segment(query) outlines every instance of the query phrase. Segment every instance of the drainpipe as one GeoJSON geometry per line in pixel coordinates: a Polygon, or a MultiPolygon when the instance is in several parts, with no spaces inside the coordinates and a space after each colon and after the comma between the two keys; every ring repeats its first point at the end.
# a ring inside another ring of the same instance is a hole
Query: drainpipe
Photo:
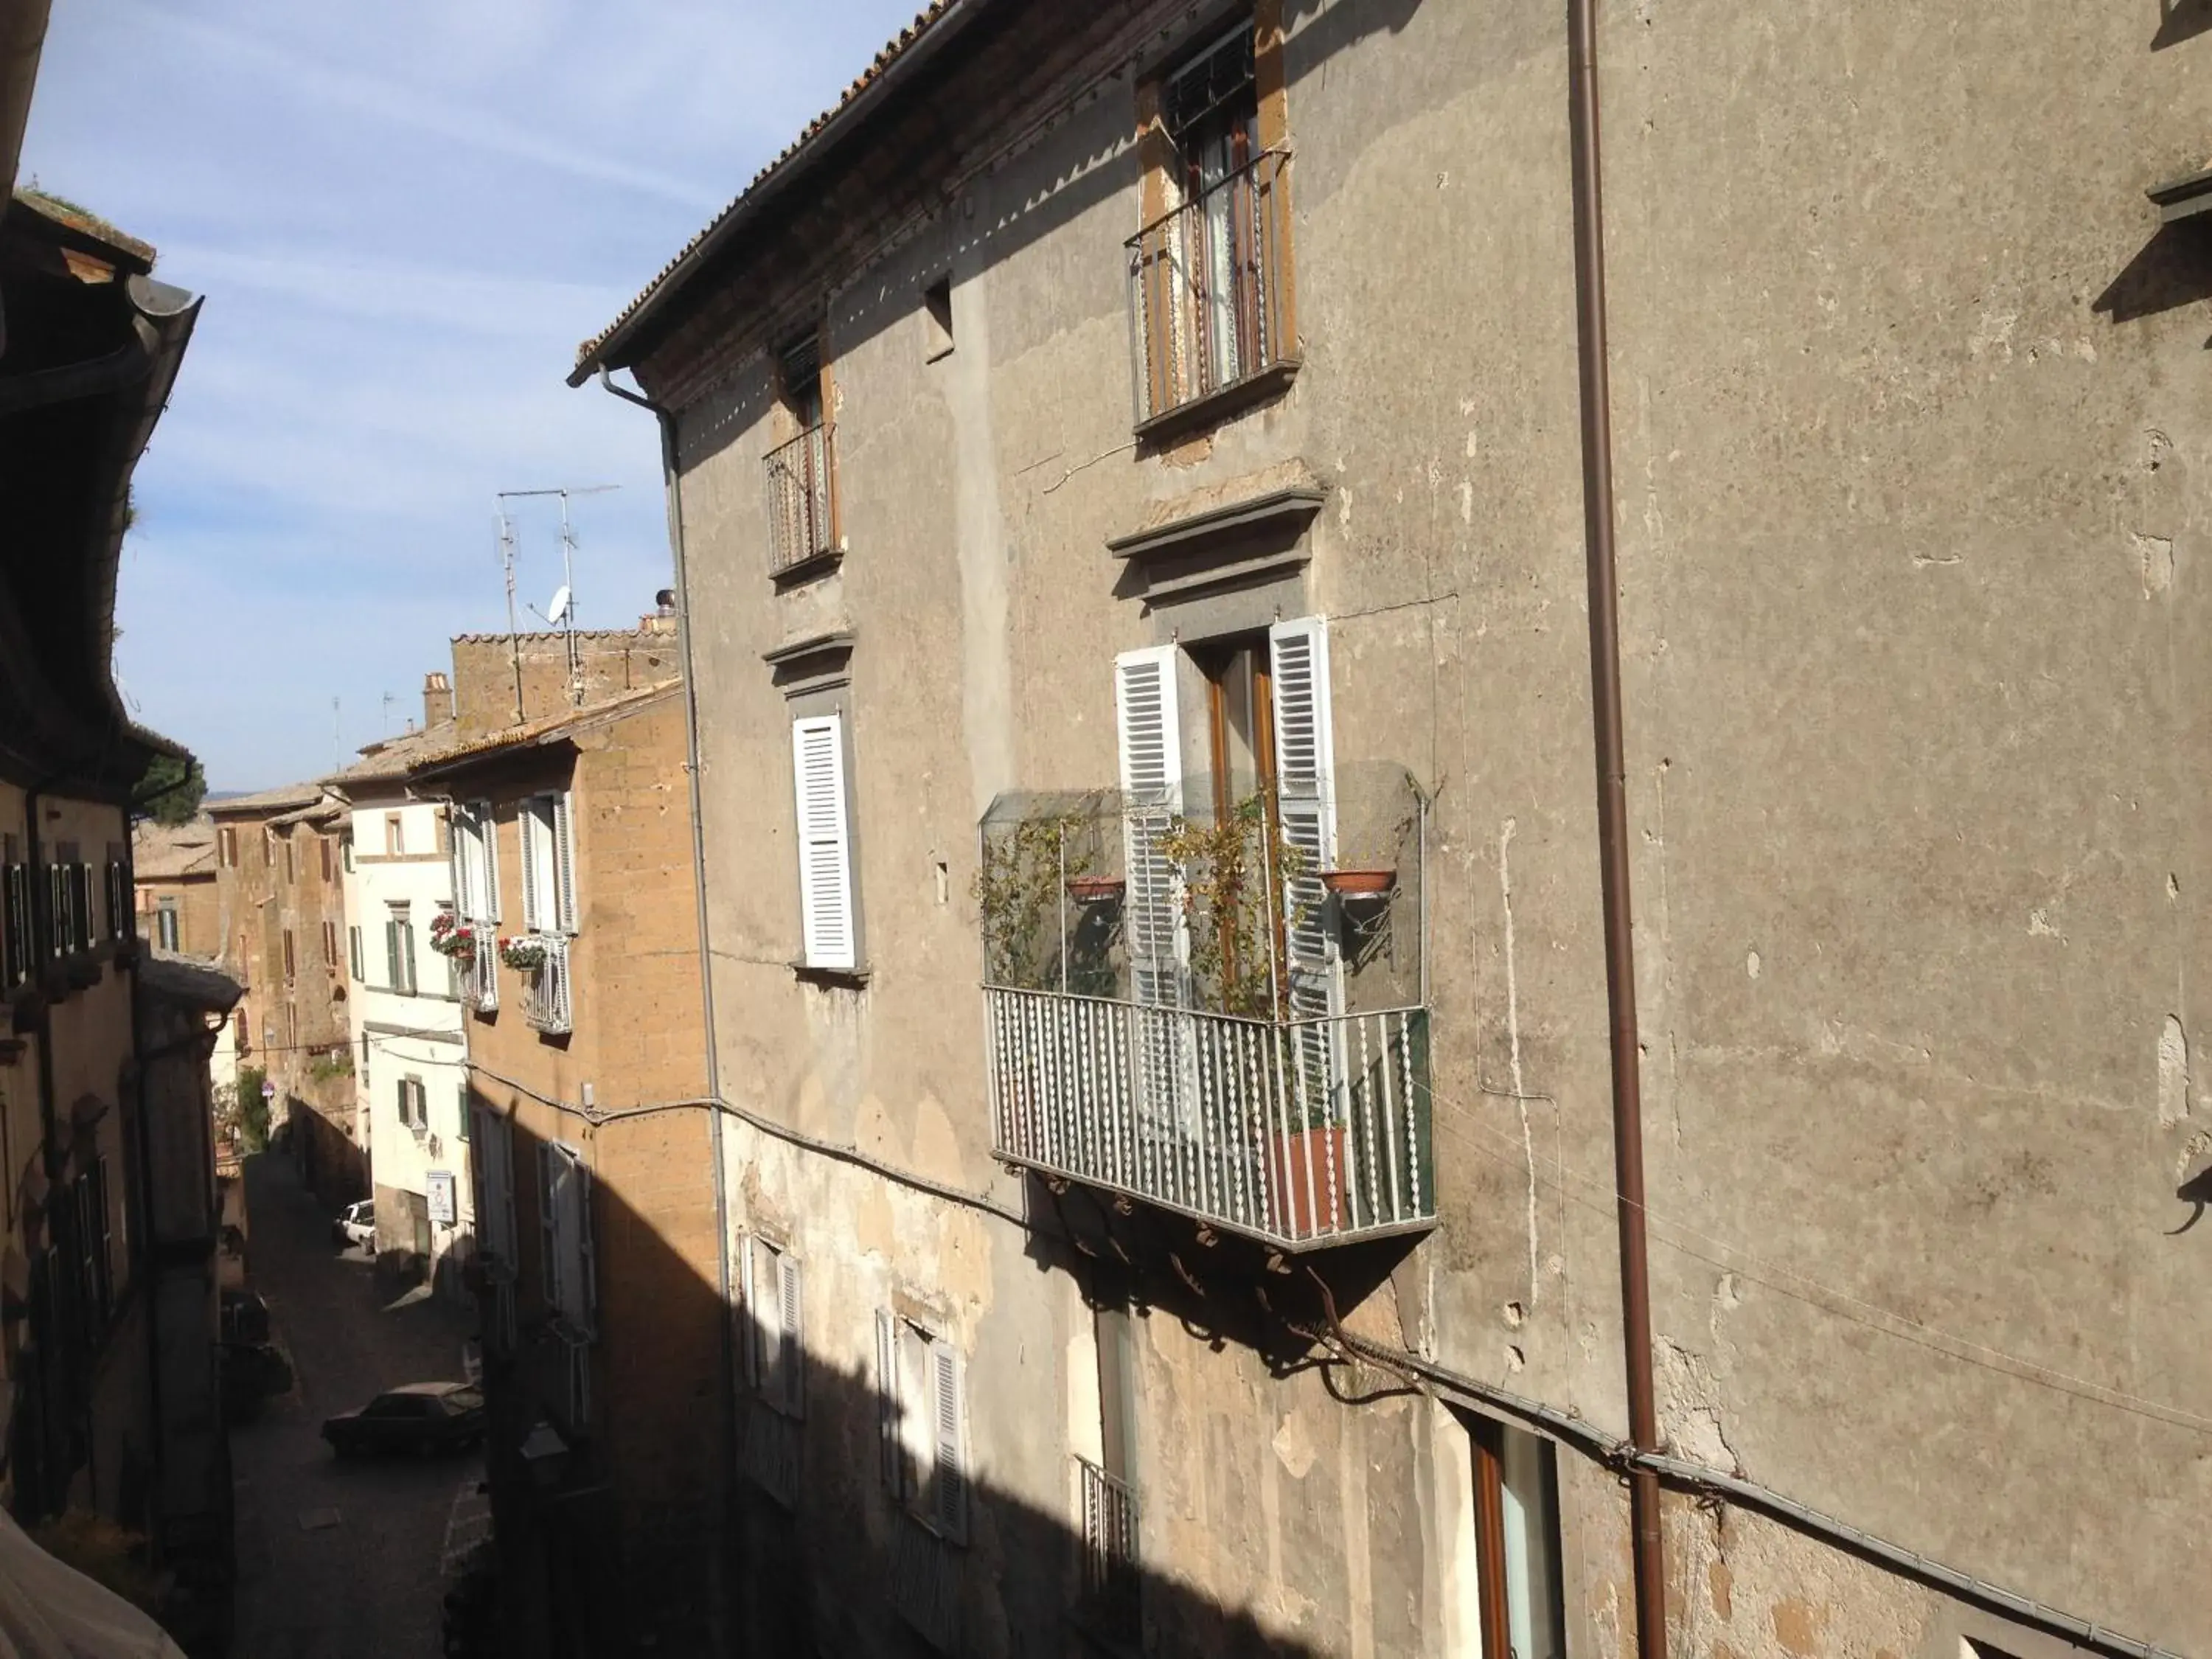
{"type": "Polygon", "coordinates": [[[734,1469],[737,1451],[733,1320],[727,1314],[733,1304],[723,1120],[705,872],[703,823],[701,808],[701,751],[686,555],[678,465],[678,436],[675,412],[651,398],[614,384],[608,368],[601,364],[596,375],[604,390],[654,415],[659,425],[684,684],[688,772],[694,855],[695,893],[701,962],[710,1149],[717,1223],[723,1385],[720,1391],[725,1450],[722,1461],[725,1540],[734,1539],[734,1484],[727,1472],[734,1469]]]}
{"type": "MultiPolygon", "coordinates": [[[[1608,379],[1595,0],[1568,0],[1572,204],[1597,817],[1608,1008],[1624,1340],[1631,1443],[1639,1455],[1658,1455],[1645,1220],[1639,1055],[1626,808],[1608,379]]],[[[1639,1462],[1629,1472],[1638,1659],[1666,1659],[1668,1643],[1660,1481],[1655,1468],[1639,1462]]]]}

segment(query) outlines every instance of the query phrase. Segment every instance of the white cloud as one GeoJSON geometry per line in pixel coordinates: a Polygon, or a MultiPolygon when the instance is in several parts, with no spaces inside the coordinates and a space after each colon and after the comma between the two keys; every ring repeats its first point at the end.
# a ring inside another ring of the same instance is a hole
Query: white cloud
{"type": "MultiPolygon", "coordinates": [[[[596,0],[388,0],[359,7],[301,6],[289,0],[110,0],[56,8],[26,145],[25,170],[158,246],[164,276],[208,296],[196,337],[136,486],[142,520],[127,546],[118,600],[119,667],[144,719],[199,749],[218,787],[261,787],[327,768],[335,696],[348,748],[379,735],[384,693],[412,700],[454,632],[505,625],[492,499],[500,489],[617,482],[622,491],[577,502],[582,619],[611,626],[644,611],[668,571],[655,428],[641,411],[562,382],[578,341],[596,331],[908,21],[917,0],[681,0],[620,9],[596,0]]],[[[521,594],[542,605],[559,575],[551,514],[534,506],[521,516],[521,594]]]]}

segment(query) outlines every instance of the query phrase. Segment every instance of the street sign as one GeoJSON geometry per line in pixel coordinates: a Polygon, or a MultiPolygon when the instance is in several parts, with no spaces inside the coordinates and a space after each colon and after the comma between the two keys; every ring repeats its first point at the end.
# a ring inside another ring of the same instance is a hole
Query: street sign
{"type": "Polygon", "coordinates": [[[450,1171],[434,1170],[428,1173],[428,1208],[430,1220],[435,1224],[450,1226],[456,1222],[456,1209],[454,1176],[450,1171]]]}

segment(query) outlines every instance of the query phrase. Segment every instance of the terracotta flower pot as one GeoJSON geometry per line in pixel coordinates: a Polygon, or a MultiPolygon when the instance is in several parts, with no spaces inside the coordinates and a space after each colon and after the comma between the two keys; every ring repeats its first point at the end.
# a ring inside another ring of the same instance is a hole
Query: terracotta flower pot
{"type": "Polygon", "coordinates": [[[1285,1237],[1300,1240],[1342,1227],[1348,1213],[1343,1194],[1347,1177],[1346,1128],[1333,1124],[1271,1136],[1264,1152],[1271,1220],[1276,1231],[1285,1237]]]}
{"type": "Polygon", "coordinates": [[[1066,890],[1077,903],[1086,904],[1121,899],[1126,891],[1126,881],[1124,878],[1106,876],[1079,876],[1068,878],[1066,890]]]}
{"type": "Polygon", "coordinates": [[[1340,898],[1373,898],[1385,896],[1395,884],[1396,872],[1388,869],[1341,869],[1324,872],[1320,877],[1327,890],[1340,898]]]}

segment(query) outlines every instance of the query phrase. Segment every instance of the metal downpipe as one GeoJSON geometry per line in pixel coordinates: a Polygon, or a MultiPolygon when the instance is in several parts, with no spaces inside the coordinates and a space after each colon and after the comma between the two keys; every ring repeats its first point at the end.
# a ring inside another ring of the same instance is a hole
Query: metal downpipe
{"type": "MultiPolygon", "coordinates": [[[[1638,1454],[1658,1455],[1646,1239],[1639,1060],[1626,790],[1610,412],[1595,0],[1568,0],[1572,205],[1597,818],[1607,995],[1625,1358],[1631,1443],[1638,1454]]],[[[1665,1659],[1668,1645],[1660,1480],[1656,1469],[1638,1462],[1628,1471],[1638,1659],[1665,1659]]]]}

